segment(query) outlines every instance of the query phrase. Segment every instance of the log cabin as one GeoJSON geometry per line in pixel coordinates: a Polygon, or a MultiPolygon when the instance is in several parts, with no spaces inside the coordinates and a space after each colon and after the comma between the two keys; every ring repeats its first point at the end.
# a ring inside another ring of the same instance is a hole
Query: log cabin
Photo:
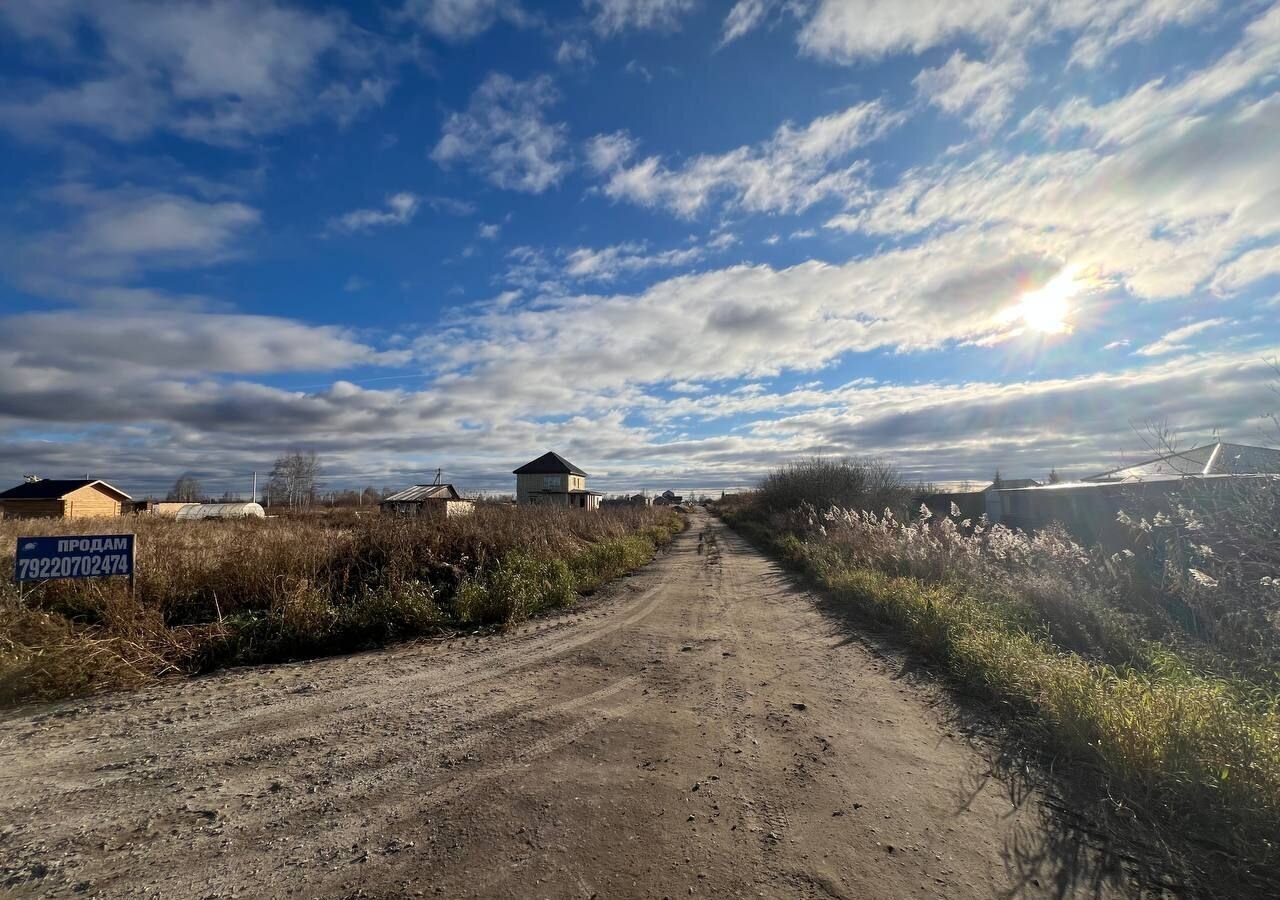
{"type": "Polygon", "coordinates": [[[88,518],[117,517],[132,507],[132,497],[103,481],[94,479],[35,479],[0,493],[0,509],[6,519],[49,518],[88,518]]]}

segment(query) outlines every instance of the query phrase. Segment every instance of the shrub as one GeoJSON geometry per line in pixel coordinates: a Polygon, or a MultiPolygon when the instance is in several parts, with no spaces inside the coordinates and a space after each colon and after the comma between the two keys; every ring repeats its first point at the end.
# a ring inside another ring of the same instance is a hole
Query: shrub
{"type": "Polygon", "coordinates": [[[888,508],[901,515],[905,512],[911,493],[895,469],[883,461],[872,459],[838,461],[817,457],[790,464],[769,474],[761,484],[757,500],[764,509],[774,511],[789,511],[806,504],[818,508],[837,507],[882,510],[888,508]]]}

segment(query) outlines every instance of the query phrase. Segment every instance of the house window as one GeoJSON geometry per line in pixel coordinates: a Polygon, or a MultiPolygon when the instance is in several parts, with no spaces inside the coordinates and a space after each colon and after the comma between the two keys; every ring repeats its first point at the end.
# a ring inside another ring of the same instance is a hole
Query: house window
{"type": "Polygon", "coordinates": [[[548,490],[555,491],[561,489],[561,478],[557,475],[546,475],[543,480],[543,490],[548,490]]]}

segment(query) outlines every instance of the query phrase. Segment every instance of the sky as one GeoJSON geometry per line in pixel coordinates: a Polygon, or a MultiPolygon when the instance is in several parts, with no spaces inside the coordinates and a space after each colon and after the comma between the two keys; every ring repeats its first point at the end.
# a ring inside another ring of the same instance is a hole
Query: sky
{"type": "Polygon", "coordinates": [[[512,469],[552,448],[589,472],[598,490],[715,490],[749,485],[772,467],[803,457],[884,457],[916,481],[1085,475],[1146,456],[1147,428],[1172,428],[1187,446],[1213,438],[1274,445],[1280,341],[1280,3],[1260,0],[581,0],[400,0],[348,5],[265,0],[48,0],[0,5],[0,481],[90,475],[142,496],[192,472],[211,493],[242,491],[283,452],[315,451],[329,488],[430,482],[436,469],[467,492],[512,490],[512,469]]]}

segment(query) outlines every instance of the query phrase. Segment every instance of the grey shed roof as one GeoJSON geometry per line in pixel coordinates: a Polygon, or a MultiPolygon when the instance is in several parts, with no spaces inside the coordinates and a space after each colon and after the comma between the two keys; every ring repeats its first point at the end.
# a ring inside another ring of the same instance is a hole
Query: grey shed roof
{"type": "Polygon", "coordinates": [[[129,495],[98,479],[42,479],[37,481],[23,483],[0,494],[0,500],[52,500],[60,499],[70,493],[86,486],[97,484],[124,499],[132,499],[129,495]]]}
{"type": "Polygon", "coordinates": [[[431,484],[427,485],[415,485],[385,498],[382,502],[419,502],[429,500],[456,500],[463,499],[461,495],[452,484],[431,484]]]}
{"type": "Polygon", "coordinates": [[[1225,442],[1217,442],[1148,460],[1091,476],[1086,481],[1129,481],[1162,476],[1194,476],[1280,473],[1280,450],[1225,442]]]}
{"type": "Polygon", "coordinates": [[[587,477],[587,473],[566,460],[554,452],[549,451],[542,456],[513,471],[517,475],[540,474],[569,474],[587,477]]]}

